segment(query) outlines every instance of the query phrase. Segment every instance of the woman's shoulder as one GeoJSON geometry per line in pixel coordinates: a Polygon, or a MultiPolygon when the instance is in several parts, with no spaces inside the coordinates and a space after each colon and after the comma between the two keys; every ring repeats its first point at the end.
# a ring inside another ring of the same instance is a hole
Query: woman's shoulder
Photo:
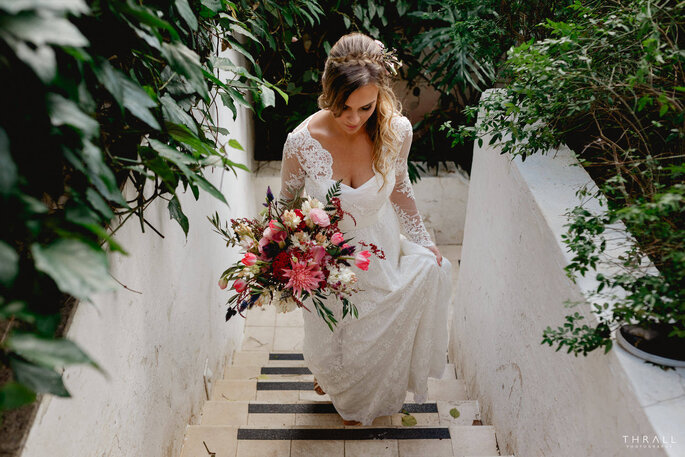
{"type": "Polygon", "coordinates": [[[408,133],[412,132],[413,128],[411,121],[404,115],[399,112],[395,112],[391,120],[391,126],[393,129],[399,136],[403,140],[406,138],[408,133]]]}

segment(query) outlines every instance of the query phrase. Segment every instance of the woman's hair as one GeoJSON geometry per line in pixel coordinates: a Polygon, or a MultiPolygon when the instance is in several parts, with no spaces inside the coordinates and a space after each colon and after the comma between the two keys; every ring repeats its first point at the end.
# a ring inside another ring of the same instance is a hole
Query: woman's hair
{"type": "Polygon", "coordinates": [[[391,78],[383,59],[383,50],[374,39],[364,34],[355,32],[343,36],[334,44],[329,53],[322,78],[323,91],[318,98],[319,109],[328,109],[337,117],[341,116],[347,98],[355,90],[368,84],[375,84],[379,89],[375,111],[367,121],[365,127],[373,143],[373,164],[383,177],[383,186],[386,182],[386,175],[399,152],[400,139],[397,134],[391,127],[391,120],[394,115],[401,114],[402,106],[390,86],[391,78]],[[394,150],[383,145],[397,145],[394,150]]]}

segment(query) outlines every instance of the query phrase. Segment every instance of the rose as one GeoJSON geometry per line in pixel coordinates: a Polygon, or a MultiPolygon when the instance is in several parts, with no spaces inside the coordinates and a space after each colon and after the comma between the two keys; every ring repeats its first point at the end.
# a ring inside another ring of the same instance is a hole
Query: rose
{"type": "Polygon", "coordinates": [[[341,232],[336,232],[331,238],[331,242],[336,245],[339,245],[344,242],[344,237],[341,232]]]}
{"type": "Polygon", "coordinates": [[[369,257],[371,256],[371,252],[366,250],[358,253],[355,257],[355,265],[359,268],[365,271],[367,271],[370,263],[369,257]]]}
{"type": "Polygon", "coordinates": [[[237,279],[233,284],[233,289],[235,289],[238,293],[242,293],[246,288],[247,286],[247,282],[242,279],[237,279]]]}
{"type": "Polygon", "coordinates": [[[221,277],[218,283],[219,286],[222,290],[226,288],[228,284],[228,280],[225,277],[221,277]]]}
{"type": "Polygon", "coordinates": [[[328,214],[323,210],[319,208],[312,208],[309,212],[309,218],[317,225],[321,227],[326,227],[330,225],[330,220],[328,214]]]}
{"type": "Polygon", "coordinates": [[[257,257],[255,254],[247,252],[241,262],[246,266],[252,266],[256,263],[257,257]]]}

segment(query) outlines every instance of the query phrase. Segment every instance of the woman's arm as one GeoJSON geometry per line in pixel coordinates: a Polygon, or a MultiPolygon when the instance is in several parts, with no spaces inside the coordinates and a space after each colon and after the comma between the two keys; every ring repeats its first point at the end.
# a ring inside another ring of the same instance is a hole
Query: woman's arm
{"type": "Polygon", "coordinates": [[[406,117],[400,118],[400,130],[404,138],[399,155],[395,164],[396,181],[395,186],[390,196],[391,203],[400,222],[403,232],[408,239],[420,245],[428,248],[435,253],[439,264],[441,264],[441,256],[429,234],[424,224],[416,205],[413,189],[409,178],[407,161],[413,137],[412,126],[406,117]]]}
{"type": "Polygon", "coordinates": [[[288,133],[283,149],[281,168],[281,188],[279,197],[290,201],[296,194],[298,190],[304,186],[305,171],[300,161],[300,156],[293,133],[288,133]]]}

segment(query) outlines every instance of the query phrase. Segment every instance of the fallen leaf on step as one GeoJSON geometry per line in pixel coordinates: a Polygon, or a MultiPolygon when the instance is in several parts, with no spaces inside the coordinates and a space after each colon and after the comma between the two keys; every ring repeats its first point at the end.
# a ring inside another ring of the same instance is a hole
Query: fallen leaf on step
{"type": "Polygon", "coordinates": [[[460,413],[457,408],[452,408],[450,411],[450,415],[454,418],[456,419],[457,418],[460,416],[460,413]]]}
{"type": "Polygon", "coordinates": [[[405,426],[413,426],[417,425],[417,421],[415,417],[410,414],[407,414],[402,417],[402,425],[405,426]]]}

